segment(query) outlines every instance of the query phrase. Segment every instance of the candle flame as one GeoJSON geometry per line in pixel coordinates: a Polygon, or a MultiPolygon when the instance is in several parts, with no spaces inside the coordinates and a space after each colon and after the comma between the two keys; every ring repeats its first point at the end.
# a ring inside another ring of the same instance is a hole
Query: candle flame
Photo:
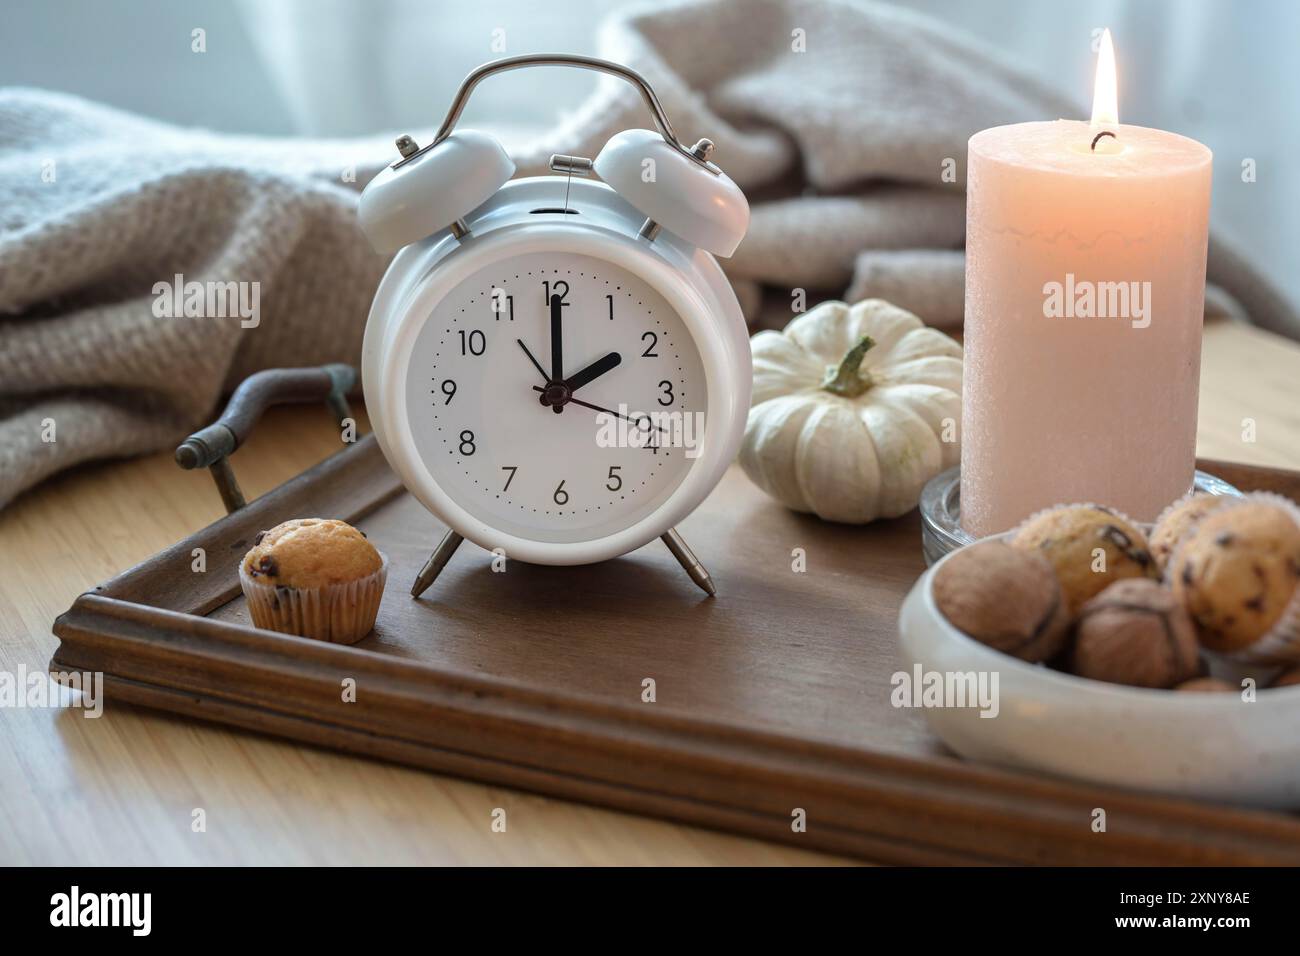
{"type": "Polygon", "coordinates": [[[1108,27],[1103,33],[1100,41],[1095,78],[1094,97],[1091,121],[1092,129],[1097,130],[1105,127],[1118,125],[1117,88],[1116,70],[1113,43],[1108,27]]]}

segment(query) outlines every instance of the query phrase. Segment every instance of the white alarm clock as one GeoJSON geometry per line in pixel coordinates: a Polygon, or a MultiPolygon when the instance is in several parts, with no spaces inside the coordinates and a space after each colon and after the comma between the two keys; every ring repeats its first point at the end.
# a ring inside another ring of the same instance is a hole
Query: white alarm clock
{"type": "Polygon", "coordinates": [[[713,146],[706,139],[689,148],[678,141],[652,89],[638,73],[615,63],[571,55],[531,55],[490,62],[468,75],[434,140],[421,148],[407,135],[396,141],[402,157],[368,183],[360,199],[360,224],[377,251],[397,252],[376,293],[365,332],[362,368],[364,393],[375,435],[388,461],[410,492],[450,528],[411,589],[416,597],[429,586],[464,539],[524,562],[561,565],[590,563],[633,551],[660,536],[699,585],[712,595],[713,583],[673,527],[708,496],[737,452],[750,403],[751,365],[747,331],[736,297],[713,255],[730,256],[748,229],[749,207],[741,190],[708,158],[713,146]],[[496,139],[455,125],[474,86],[493,73],[541,64],[575,66],[611,74],[635,84],[652,112],[659,131],[632,129],[614,136],[595,158],[552,156],[554,175],[510,181],[516,168],[496,139]]]}

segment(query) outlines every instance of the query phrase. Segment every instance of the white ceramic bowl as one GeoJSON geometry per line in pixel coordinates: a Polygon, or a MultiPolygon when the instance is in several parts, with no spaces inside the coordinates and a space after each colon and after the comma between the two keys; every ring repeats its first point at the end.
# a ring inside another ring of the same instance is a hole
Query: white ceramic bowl
{"type": "MultiPolygon", "coordinates": [[[[921,576],[903,603],[899,621],[901,654],[911,674],[919,663],[924,672],[997,674],[997,716],[981,717],[978,707],[924,708],[930,728],[950,749],[969,759],[1099,783],[1234,804],[1281,809],[1300,809],[1300,686],[1257,691],[1253,702],[1236,693],[1186,693],[1130,687],[1082,678],[1024,662],[983,645],[953,627],[935,606],[931,585],[933,575],[952,555],[948,555],[921,576]]],[[[1240,675],[1215,662],[1211,672],[1234,682],[1240,675]]]]}

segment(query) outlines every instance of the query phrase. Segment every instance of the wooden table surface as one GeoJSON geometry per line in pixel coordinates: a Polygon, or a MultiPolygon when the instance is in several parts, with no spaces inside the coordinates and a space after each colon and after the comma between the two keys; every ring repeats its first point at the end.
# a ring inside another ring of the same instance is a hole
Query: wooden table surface
{"type": "MultiPolygon", "coordinates": [[[[35,864],[798,864],[838,862],[832,857],[353,758],[122,705],[109,705],[100,719],[85,719],[78,710],[3,708],[0,718],[0,864],[35,864]],[[507,809],[507,832],[493,832],[493,810],[507,809]],[[207,830],[196,833],[191,823],[196,809],[203,809],[207,830]]],[[[0,671],[44,671],[56,644],[49,626],[78,594],[220,517],[223,509],[207,473],[185,473],[162,453],[145,458],[86,467],[55,479],[0,512],[0,671]]],[[[1218,321],[1205,330],[1198,451],[1201,456],[1300,469],[1300,345],[1252,328],[1218,321]]],[[[338,448],[338,434],[323,406],[273,409],[232,462],[248,497],[267,491],[338,448]]]]}

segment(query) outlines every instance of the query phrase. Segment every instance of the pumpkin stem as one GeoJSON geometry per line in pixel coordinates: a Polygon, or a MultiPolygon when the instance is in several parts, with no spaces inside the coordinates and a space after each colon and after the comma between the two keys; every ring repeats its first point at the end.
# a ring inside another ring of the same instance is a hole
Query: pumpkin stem
{"type": "Polygon", "coordinates": [[[830,366],[820,387],[824,390],[837,395],[850,398],[858,396],[870,388],[874,384],[869,373],[864,372],[859,368],[865,355],[876,343],[869,335],[863,335],[860,341],[848,351],[838,367],[830,366]]]}

